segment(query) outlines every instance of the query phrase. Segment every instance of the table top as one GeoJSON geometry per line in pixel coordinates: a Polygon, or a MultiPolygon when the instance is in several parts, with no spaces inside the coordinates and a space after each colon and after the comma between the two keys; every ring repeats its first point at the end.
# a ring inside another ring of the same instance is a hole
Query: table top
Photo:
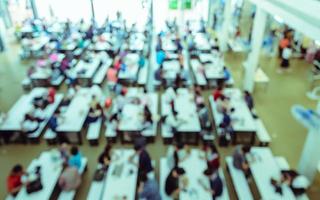
{"type": "MultiPolygon", "coordinates": [[[[179,126],[178,126],[177,130],[183,132],[200,132],[201,128],[199,118],[196,109],[196,107],[193,94],[191,94],[189,90],[185,88],[178,88],[176,96],[175,94],[171,92],[167,92],[168,90],[161,96],[161,115],[164,116],[169,114],[172,112],[171,109],[170,102],[173,98],[175,103],[175,108],[178,113],[178,119],[182,119],[180,120],[184,122],[179,126]]],[[[172,91],[172,88],[168,89],[172,91]]]]}
{"type": "MultiPolygon", "coordinates": [[[[137,179],[138,173],[138,167],[128,161],[129,157],[134,154],[134,150],[130,149],[120,149],[122,150],[116,149],[114,152],[117,156],[116,160],[112,160],[107,173],[107,177],[106,182],[104,188],[104,192],[102,196],[102,200],[109,200],[120,199],[133,200],[135,199],[137,179]]],[[[136,155],[136,160],[138,159],[136,155]]]]}
{"type": "MultiPolygon", "coordinates": [[[[254,132],[256,131],[256,127],[255,122],[253,118],[249,109],[244,101],[244,100],[239,89],[233,88],[229,88],[224,90],[224,94],[228,97],[230,98],[230,104],[231,108],[235,108],[235,110],[231,115],[232,120],[233,118],[232,125],[235,132],[254,132]]],[[[215,125],[218,126],[221,122],[223,117],[222,113],[218,112],[216,103],[213,99],[212,94],[211,96],[210,94],[209,99],[211,105],[211,109],[214,116],[215,125]]]]}
{"type": "Polygon", "coordinates": [[[127,65],[126,70],[120,70],[118,76],[119,79],[133,79],[137,76],[139,68],[138,65],[139,55],[135,53],[131,53],[127,55],[126,55],[124,59],[124,63],[127,65]]]}
{"type": "Polygon", "coordinates": [[[61,161],[59,156],[60,156],[59,152],[47,151],[46,152],[42,152],[40,156],[36,159],[31,162],[27,169],[27,172],[33,172],[37,166],[41,166],[41,180],[43,187],[43,189],[37,192],[36,192],[29,194],[26,192],[26,188],[22,186],[22,188],[15,199],[18,200],[28,200],[28,199],[32,200],[36,199],[49,200],[57,182],[61,173],[62,173],[62,166],[61,161]]]}
{"type": "Polygon", "coordinates": [[[92,96],[90,88],[81,88],[76,94],[71,101],[66,111],[62,113],[61,112],[62,119],[63,117],[62,123],[58,125],[57,130],[57,131],[62,132],[77,132],[81,131],[82,127],[87,116],[89,111],[90,106],[89,104],[92,98],[92,96]]]}
{"type": "Polygon", "coordinates": [[[265,200],[271,200],[269,199],[276,200],[281,199],[292,200],[296,199],[290,188],[286,185],[282,185],[283,195],[276,193],[274,188],[270,182],[271,178],[275,179],[280,180],[281,175],[281,171],[276,162],[270,148],[266,147],[253,147],[247,157],[252,175],[254,179],[261,196],[265,200]]]}
{"type": "MultiPolygon", "coordinates": [[[[22,95],[15,104],[14,104],[6,115],[6,117],[3,122],[0,126],[0,131],[21,131],[21,123],[24,119],[25,114],[29,112],[33,107],[33,106],[32,102],[35,97],[41,96],[47,92],[47,88],[35,88],[28,94],[22,95]]],[[[61,101],[62,97],[57,99],[57,100],[61,101]]],[[[52,115],[54,113],[48,113],[52,115]]]]}
{"type": "Polygon", "coordinates": [[[203,173],[207,166],[206,160],[201,158],[200,156],[204,156],[204,152],[201,151],[197,149],[192,149],[190,153],[186,159],[179,163],[179,166],[183,168],[184,169],[186,173],[185,175],[188,179],[189,184],[188,185],[185,192],[185,190],[182,190],[180,194],[180,200],[192,200],[196,199],[207,200],[211,200],[212,198],[211,194],[204,189],[199,183],[199,178],[209,186],[209,180],[203,173]]]}
{"type": "Polygon", "coordinates": [[[96,54],[98,55],[94,55],[90,63],[83,61],[85,60],[80,60],[77,64],[71,71],[73,73],[79,78],[85,78],[89,79],[93,77],[94,73],[96,72],[100,65],[102,57],[101,54],[96,54]],[[82,72],[84,73],[81,73],[82,72]]]}

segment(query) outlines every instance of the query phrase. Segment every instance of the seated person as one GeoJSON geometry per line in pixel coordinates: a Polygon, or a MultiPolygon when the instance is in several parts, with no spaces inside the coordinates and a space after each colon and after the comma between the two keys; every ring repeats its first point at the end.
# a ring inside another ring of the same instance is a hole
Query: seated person
{"type": "Polygon", "coordinates": [[[220,86],[218,86],[213,92],[212,94],[214,99],[214,101],[217,101],[222,95],[223,97],[223,88],[220,86]]]}
{"type": "Polygon", "coordinates": [[[52,87],[51,86],[48,90],[48,94],[47,99],[49,103],[50,104],[54,103],[55,99],[56,90],[52,87]]]}
{"type": "Polygon", "coordinates": [[[205,105],[203,103],[199,105],[199,109],[198,113],[200,121],[201,127],[202,129],[206,130],[210,130],[211,128],[211,123],[209,119],[209,112],[205,105]]]}
{"type": "Polygon", "coordinates": [[[218,170],[208,169],[207,168],[204,172],[204,175],[208,177],[209,179],[210,184],[210,188],[206,188],[208,187],[200,180],[199,179],[199,183],[204,189],[212,194],[212,199],[215,200],[222,195],[223,191],[223,183],[221,178],[220,178],[218,170]]]}
{"type": "Polygon", "coordinates": [[[230,109],[231,111],[230,103],[230,99],[227,97],[223,95],[216,101],[216,108],[218,112],[223,113],[224,110],[228,112],[230,109]]]}
{"type": "Polygon", "coordinates": [[[223,69],[224,77],[224,81],[226,81],[226,82],[230,80],[231,78],[231,74],[229,70],[224,66],[223,69]]]}
{"type": "Polygon", "coordinates": [[[118,78],[117,73],[118,75],[118,70],[116,70],[114,66],[112,66],[108,69],[107,74],[107,78],[109,85],[111,82],[114,86],[118,81],[118,78]]]}
{"type": "Polygon", "coordinates": [[[166,82],[165,78],[164,77],[164,72],[163,65],[160,65],[159,67],[155,72],[154,76],[155,80],[161,82],[161,84],[165,86],[166,82]]]}
{"type": "Polygon", "coordinates": [[[148,106],[146,104],[144,107],[144,121],[149,123],[152,124],[153,123],[152,114],[148,106]]]}
{"type": "Polygon", "coordinates": [[[14,197],[18,194],[20,190],[23,185],[23,184],[21,179],[25,172],[23,168],[19,163],[12,168],[10,173],[8,177],[7,178],[7,190],[10,195],[14,197]]]}
{"type": "Polygon", "coordinates": [[[281,171],[282,175],[281,180],[282,183],[285,183],[290,186],[290,187],[295,195],[300,195],[305,193],[307,188],[310,186],[310,182],[309,181],[305,176],[301,175],[294,170],[285,170],[281,171]]]}
{"type": "Polygon", "coordinates": [[[106,145],[103,152],[99,155],[98,159],[98,163],[101,164],[104,169],[108,169],[109,166],[111,162],[111,157],[110,153],[112,149],[112,146],[108,144],[109,145],[106,145]]]}
{"type": "Polygon", "coordinates": [[[244,91],[244,99],[248,107],[254,118],[257,118],[257,116],[254,112],[254,101],[252,95],[251,96],[250,92],[246,91],[244,91]]]}
{"type": "Polygon", "coordinates": [[[103,109],[99,102],[97,100],[95,95],[93,95],[92,100],[90,104],[90,107],[88,115],[86,120],[86,124],[89,124],[95,122],[100,118],[98,117],[102,117],[103,115],[103,109]]]}
{"type": "Polygon", "coordinates": [[[170,172],[166,179],[165,184],[165,190],[166,194],[174,199],[178,199],[179,198],[179,194],[182,188],[179,187],[180,177],[185,174],[185,170],[183,168],[175,167],[170,171],[170,172]]]}
{"type": "Polygon", "coordinates": [[[249,167],[248,163],[246,159],[246,154],[251,152],[250,151],[251,147],[249,146],[237,146],[234,152],[232,158],[233,156],[233,166],[237,169],[242,170],[246,176],[247,178],[249,175],[249,167]]]}
{"type": "Polygon", "coordinates": [[[214,170],[214,171],[219,169],[220,165],[220,157],[218,152],[217,151],[216,146],[215,148],[214,144],[209,144],[204,147],[205,155],[205,157],[207,161],[208,169],[210,169],[214,170]]]}
{"type": "Polygon", "coordinates": [[[140,53],[138,63],[139,69],[143,68],[145,64],[145,58],[143,54],[144,53],[140,53]]]}
{"type": "Polygon", "coordinates": [[[77,168],[74,166],[67,166],[64,170],[60,177],[59,178],[58,184],[60,188],[64,191],[69,191],[76,190],[79,186],[81,183],[81,177],[79,173],[77,168]]]}
{"type": "Polygon", "coordinates": [[[148,179],[147,175],[144,173],[142,174],[141,174],[139,178],[138,195],[139,199],[152,200],[161,200],[161,197],[159,191],[159,187],[157,182],[156,179],[148,179]]]}
{"type": "Polygon", "coordinates": [[[196,87],[195,90],[195,100],[197,107],[201,105],[202,104],[204,104],[204,99],[202,95],[201,94],[201,88],[200,87],[196,87]]]}
{"type": "Polygon", "coordinates": [[[73,167],[74,167],[78,170],[79,170],[82,164],[82,156],[77,147],[76,146],[72,146],[74,147],[71,147],[70,152],[70,156],[68,162],[68,166],[73,167]]]}
{"type": "Polygon", "coordinates": [[[167,152],[168,160],[172,159],[171,160],[173,161],[172,166],[173,167],[178,167],[179,162],[183,161],[184,160],[188,157],[188,153],[189,151],[188,146],[181,142],[180,143],[176,143],[173,147],[169,147],[167,152]]]}

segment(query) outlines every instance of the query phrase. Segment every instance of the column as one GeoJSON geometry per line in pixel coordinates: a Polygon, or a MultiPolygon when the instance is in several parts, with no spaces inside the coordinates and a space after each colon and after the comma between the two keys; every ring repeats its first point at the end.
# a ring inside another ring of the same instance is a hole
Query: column
{"type": "Polygon", "coordinates": [[[224,19],[221,32],[220,33],[219,41],[220,43],[220,49],[222,52],[226,51],[228,47],[227,45],[229,33],[230,25],[231,25],[232,13],[232,7],[231,0],[227,0],[225,1],[224,14],[224,19]]]}
{"type": "Polygon", "coordinates": [[[35,2],[35,0],[30,0],[30,4],[34,18],[36,19],[39,18],[38,13],[35,2]]]}
{"type": "Polygon", "coordinates": [[[10,28],[12,26],[12,22],[10,14],[8,10],[8,6],[7,1],[0,0],[0,17],[2,17],[6,28],[10,28]]]}
{"type": "Polygon", "coordinates": [[[310,182],[312,183],[317,171],[318,164],[320,160],[320,130],[313,129],[309,129],[309,132],[306,139],[302,153],[298,166],[298,172],[303,175],[307,177],[310,182]]]}
{"type": "Polygon", "coordinates": [[[213,6],[214,2],[213,1],[215,0],[209,0],[208,11],[207,27],[212,28],[214,14],[214,10],[213,6]]]}
{"type": "Polygon", "coordinates": [[[250,92],[253,92],[254,86],[254,80],[255,72],[259,62],[260,52],[260,51],[262,47],[263,39],[266,25],[267,17],[267,13],[259,7],[257,7],[257,9],[255,17],[253,22],[252,35],[251,47],[251,51],[248,56],[248,58],[244,66],[245,70],[244,79],[244,89],[250,92]]]}

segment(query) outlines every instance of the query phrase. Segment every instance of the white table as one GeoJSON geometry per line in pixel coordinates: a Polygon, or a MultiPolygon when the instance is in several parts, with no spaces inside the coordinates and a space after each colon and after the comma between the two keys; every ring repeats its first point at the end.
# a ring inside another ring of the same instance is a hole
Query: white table
{"type": "Polygon", "coordinates": [[[118,76],[119,79],[128,81],[133,80],[131,81],[136,80],[138,73],[139,67],[138,65],[139,55],[135,53],[131,53],[127,55],[126,55],[124,59],[124,63],[126,64],[126,68],[127,69],[123,70],[120,69],[118,76]]]}
{"type": "Polygon", "coordinates": [[[41,180],[43,187],[43,189],[37,192],[36,192],[29,194],[26,192],[26,188],[22,186],[22,188],[15,199],[16,200],[34,200],[38,199],[45,200],[49,200],[55,187],[62,172],[63,166],[62,168],[62,163],[59,156],[60,156],[59,152],[46,151],[46,152],[41,153],[41,154],[38,159],[33,160],[31,163],[28,167],[27,172],[31,172],[34,171],[37,166],[41,166],[41,180]]]}
{"type": "Polygon", "coordinates": [[[170,80],[175,80],[176,76],[176,75],[180,70],[180,64],[178,60],[172,60],[168,61],[165,61],[163,64],[164,75],[165,79],[170,80]]]}
{"type": "Polygon", "coordinates": [[[286,185],[282,185],[282,189],[283,195],[281,196],[275,192],[275,188],[270,183],[271,178],[275,179],[280,180],[281,176],[281,171],[277,164],[273,155],[270,148],[264,147],[252,147],[249,155],[247,155],[247,159],[249,162],[250,169],[253,177],[262,199],[265,200],[284,200],[282,199],[288,200],[292,200],[296,199],[291,189],[286,185]]]}
{"type": "MultiPolygon", "coordinates": [[[[115,150],[116,157],[119,159],[113,160],[110,165],[107,173],[107,177],[103,195],[102,196],[102,200],[112,200],[117,199],[135,200],[136,188],[138,172],[138,168],[137,165],[133,164],[128,161],[129,157],[134,154],[134,150],[128,149],[124,149],[120,150],[115,150]],[[117,168],[120,172],[116,174],[117,168]],[[119,169],[122,168],[122,170],[119,169]]],[[[135,156],[135,161],[137,161],[139,157],[135,156]]]]}
{"type": "Polygon", "coordinates": [[[85,62],[84,60],[80,60],[77,64],[71,71],[78,79],[92,79],[92,78],[94,74],[98,69],[101,63],[102,58],[102,54],[94,54],[90,56],[92,57],[92,58],[91,62],[85,62]],[[84,73],[81,73],[82,72],[84,73]]]}
{"type": "Polygon", "coordinates": [[[188,191],[182,190],[180,193],[179,199],[182,200],[192,200],[196,199],[203,200],[211,200],[212,198],[211,194],[204,189],[199,183],[199,179],[203,180],[202,181],[206,182],[206,185],[210,187],[209,184],[209,180],[203,173],[207,166],[206,160],[200,158],[200,155],[204,156],[204,153],[197,149],[192,149],[190,154],[189,155],[186,159],[179,163],[179,167],[181,167],[185,170],[186,174],[185,175],[188,179],[189,184],[188,185],[186,189],[188,191]]]}
{"type": "Polygon", "coordinates": [[[88,88],[81,88],[76,94],[71,101],[66,111],[62,113],[61,114],[63,120],[62,120],[61,124],[58,125],[57,130],[58,132],[69,133],[77,133],[78,135],[78,140],[81,145],[82,141],[80,133],[82,129],[84,123],[89,111],[90,106],[89,104],[92,98],[92,93],[90,89],[88,88]]]}
{"type": "Polygon", "coordinates": [[[32,102],[35,97],[43,96],[47,91],[47,89],[45,88],[35,88],[28,94],[22,95],[19,99],[9,111],[6,116],[5,120],[4,121],[0,126],[0,132],[8,132],[21,131],[21,124],[24,119],[26,113],[28,113],[33,107],[33,106],[32,102]]]}

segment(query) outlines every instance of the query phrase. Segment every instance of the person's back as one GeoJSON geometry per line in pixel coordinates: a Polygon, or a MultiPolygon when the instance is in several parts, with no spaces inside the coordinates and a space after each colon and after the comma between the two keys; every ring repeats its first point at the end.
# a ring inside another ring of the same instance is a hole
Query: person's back
{"type": "Polygon", "coordinates": [[[241,146],[237,146],[233,154],[233,166],[238,169],[242,170],[242,166],[245,161],[245,160],[244,156],[242,152],[242,148],[241,146]]]}
{"type": "Polygon", "coordinates": [[[149,155],[147,151],[146,150],[142,150],[141,154],[140,152],[139,161],[139,170],[144,171],[142,172],[148,173],[152,171],[153,169],[150,156],[149,155]]]}
{"type": "Polygon", "coordinates": [[[175,192],[174,191],[178,189],[179,187],[179,179],[178,177],[174,177],[172,173],[173,173],[172,170],[166,179],[165,186],[165,190],[166,194],[170,196],[171,195],[175,192]]]}
{"type": "Polygon", "coordinates": [[[216,197],[221,196],[223,192],[223,183],[219,175],[217,175],[212,179],[210,181],[210,186],[213,191],[214,191],[214,195],[213,193],[214,197],[216,197]]]}
{"type": "Polygon", "coordinates": [[[69,191],[77,189],[81,182],[81,178],[78,171],[76,167],[67,167],[63,172],[60,177],[59,180],[59,185],[61,189],[65,191],[69,191]]]}

